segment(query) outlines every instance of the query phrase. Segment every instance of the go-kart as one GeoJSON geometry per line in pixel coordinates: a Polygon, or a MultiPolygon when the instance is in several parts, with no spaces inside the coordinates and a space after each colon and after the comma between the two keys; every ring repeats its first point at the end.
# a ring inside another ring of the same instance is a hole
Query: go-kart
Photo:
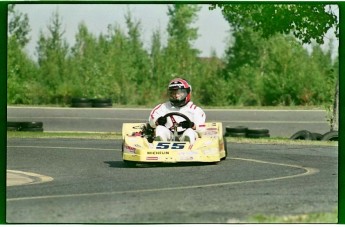
{"type": "MultiPolygon", "coordinates": [[[[155,141],[154,130],[148,123],[124,123],[122,129],[122,137],[123,141],[122,146],[122,155],[124,163],[128,166],[134,167],[138,164],[147,163],[174,163],[185,162],[215,163],[226,159],[228,152],[225,138],[223,134],[222,122],[205,122],[205,130],[203,134],[198,134],[198,137],[192,146],[188,141],[179,141],[177,131],[178,123],[173,124],[173,139],[169,141],[155,141]]],[[[177,112],[173,112],[165,115],[164,117],[169,117],[175,115],[181,117],[190,123],[190,119],[185,115],[177,112]]]]}

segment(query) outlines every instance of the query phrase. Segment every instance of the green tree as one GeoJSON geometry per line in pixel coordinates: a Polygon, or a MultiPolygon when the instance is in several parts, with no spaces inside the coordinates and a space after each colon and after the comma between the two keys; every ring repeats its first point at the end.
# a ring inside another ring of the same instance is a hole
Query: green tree
{"type": "Polygon", "coordinates": [[[166,66],[166,63],[164,59],[164,52],[163,54],[164,49],[161,38],[161,34],[159,30],[158,29],[154,31],[153,32],[151,36],[150,56],[150,84],[148,87],[151,92],[150,93],[151,97],[150,98],[152,105],[154,104],[162,101],[163,97],[165,97],[164,90],[163,92],[162,88],[166,88],[167,81],[169,80],[164,74],[164,70],[166,66]]]}
{"type": "Polygon", "coordinates": [[[38,86],[37,85],[35,76],[37,72],[37,67],[24,50],[24,48],[30,39],[28,36],[30,31],[29,22],[27,15],[19,12],[14,9],[14,5],[9,5],[8,41],[7,50],[7,68],[8,66],[7,75],[7,100],[8,104],[31,104],[35,103],[35,94],[34,92],[38,86]]]}
{"type": "Polygon", "coordinates": [[[331,10],[331,5],[322,3],[280,4],[238,4],[220,3],[218,4],[212,4],[210,8],[213,9],[219,7],[222,11],[225,18],[231,25],[235,31],[237,31],[247,27],[251,27],[256,31],[261,31],[264,37],[269,37],[277,33],[285,34],[289,34],[292,32],[295,37],[299,39],[304,43],[309,43],[313,40],[320,44],[324,43],[323,36],[333,27],[337,38],[339,35],[339,23],[336,14],[331,10]]]}
{"type": "MultiPolygon", "coordinates": [[[[193,71],[192,67],[194,63],[195,64],[199,51],[193,48],[193,42],[198,38],[198,28],[192,27],[197,18],[197,14],[200,10],[200,6],[196,5],[184,4],[175,4],[168,7],[168,12],[169,20],[167,29],[168,35],[168,43],[165,49],[165,57],[167,64],[166,71],[165,73],[170,77],[174,74],[179,75],[183,75],[192,77],[193,71]]],[[[191,80],[193,78],[188,78],[191,80]]]]}
{"type": "Polygon", "coordinates": [[[127,34],[127,48],[126,54],[128,61],[128,72],[133,71],[126,76],[129,80],[135,84],[136,91],[129,95],[133,96],[135,93],[135,104],[145,105],[152,95],[150,88],[150,80],[146,79],[150,76],[150,60],[147,52],[144,48],[140,33],[141,26],[140,21],[134,20],[129,10],[125,16],[128,33],[127,34]]]}
{"type": "Polygon", "coordinates": [[[323,101],[317,99],[318,94],[323,93],[322,87],[322,83],[324,76],[308,53],[297,41],[294,37],[279,34],[272,37],[264,45],[266,57],[262,58],[262,71],[260,91],[257,93],[261,94],[261,103],[264,105],[318,105],[323,101]]]}
{"type": "Polygon", "coordinates": [[[200,81],[195,88],[196,94],[200,103],[200,104],[210,106],[220,106],[227,105],[227,98],[229,91],[229,87],[227,82],[222,76],[221,72],[224,66],[224,62],[216,56],[216,52],[213,50],[211,57],[199,58],[200,63],[199,68],[197,72],[198,75],[202,75],[200,81]]]}
{"type": "MultiPolygon", "coordinates": [[[[332,27],[334,30],[335,36],[339,38],[339,23],[336,14],[332,9],[332,5],[322,3],[294,4],[236,4],[221,3],[217,4],[211,4],[210,9],[220,8],[225,18],[236,32],[248,27],[252,27],[256,31],[260,32],[264,38],[271,37],[277,33],[284,34],[289,34],[291,33],[303,43],[311,43],[314,39],[318,44],[323,44],[325,35],[332,27]]],[[[331,130],[336,129],[339,127],[336,125],[335,127],[331,126],[331,130]]],[[[338,96],[336,95],[334,100],[338,100],[338,96]]],[[[336,105],[337,107],[334,113],[337,113],[338,105],[336,105]]],[[[333,116],[333,119],[337,120],[337,116],[333,116]]],[[[339,76],[337,75],[338,78],[336,84],[338,84],[339,76]]]]}
{"type": "Polygon", "coordinates": [[[98,93],[97,90],[103,90],[99,87],[98,83],[101,78],[100,62],[102,55],[102,51],[98,51],[98,45],[97,38],[88,31],[88,29],[84,23],[80,23],[78,27],[78,31],[75,37],[76,41],[74,46],[71,49],[71,62],[73,66],[72,69],[72,78],[70,78],[70,84],[74,84],[76,87],[76,93],[75,95],[83,97],[94,97],[98,93]]]}
{"type": "Polygon", "coordinates": [[[46,95],[41,98],[46,97],[45,102],[60,103],[67,103],[72,91],[69,81],[69,69],[66,58],[68,53],[68,46],[66,40],[63,38],[64,32],[62,29],[62,20],[57,11],[53,13],[50,23],[47,28],[48,28],[48,34],[46,37],[41,30],[38,43],[37,49],[38,57],[38,61],[40,68],[40,79],[45,89],[41,89],[42,95],[45,94],[46,95]]]}
{"type": "Polygon", "coordinates": [[[9,37],[15,40],[20,47],[24,47],[30,41],[30,37],[28,37],[29,33],[30,33],[31,29],[29,25],[29,20],[27,15],[15,10],[15,5],[11,3],[8,7],[9,18],[8,27],[9,37]]]}
{"type": "Polygon", "coordinates": [[[237,105],[319,105],[328,101],[324,98],[329,96],[326,86],[322,85],[325,81],[335,79],[334,75],[330,75],[324,68],[329,69],[333,67],[331,63],[331,58],[329,54],[319,53],[317,58],[313,57],[318,51],[314,51],[311,57],[308,53],[293,36],[278,34],[266,39],[262,38],[260,34],[248,28],[237,31],[234,35],[236,42],[226,53],[226,65],[222,73],[228,85],[229,90],[227,96],[228,104],[237,105]]]}

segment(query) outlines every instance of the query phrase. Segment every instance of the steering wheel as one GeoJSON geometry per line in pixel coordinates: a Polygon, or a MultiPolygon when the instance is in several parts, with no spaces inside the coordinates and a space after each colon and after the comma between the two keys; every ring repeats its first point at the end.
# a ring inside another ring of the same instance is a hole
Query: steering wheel
{"type": "Polygon", "coordinates": [[[163,116],[165,118],[169,117],[174,115],[179,116],[183,118],[185,119],[183,120],[185,120],[190,124],[191,124],[191,120],[185,115],[181,113],[177,112],[170,112],[172,113],[168,113],[163,116]]]}
{"type": "MultiPolygon", "coordinates": [[[[191,124],[191,120],[185,115],[181,113],[177,112],[170,112],[172,113],[168,113],[162,117],[166,118],[174,115],[179,116],[183,118],[185,120],[190,124],[191,124]]],[[[174,123],[176,124],[173,124],[174,131],[173,133],[174,137],[173,135],[173,141],[178,140],[178,136],[177,127],[179,126],[178,123],[174,123]]]]}

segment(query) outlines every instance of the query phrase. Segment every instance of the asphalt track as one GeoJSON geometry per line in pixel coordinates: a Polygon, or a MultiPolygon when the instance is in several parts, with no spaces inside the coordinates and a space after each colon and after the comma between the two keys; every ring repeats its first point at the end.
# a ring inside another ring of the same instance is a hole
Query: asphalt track
{"type": "Polygon", "coordinates": [[[13,183],[7,187],[6,219],[8,223],[114,223],[118,224],[133,223],[248,223],[248,217],[259,214],[282,216],[318,212],[332,212],[338,205],[338,146],[292,145],[268,145],[228,143],[229,157],[216,165],[172,165],[142,166],[138,168],[126,168],[122,163],[119,140],[53,139],[7,139],[7,162],[8,176],[27,180],[20,185],[13,183]]]}
{"type": "MultiPolygon", "coordinates": [[[[43,123],[44,131],[56,131],[109,132],[121,132],[123,123],[133,122],[147,122],[150,111],[150,109],[132,108],[76,108],[32,107],[8,107],[7,108],[7,121],[38,121],[43,123]]],[[[330,130],[329,122],[327,120],[327,113],[323,110],[266,110],[244,109],[205,109],[208,122],[217,121],[223,122],[223,129],[227,126],[233,127],[240,126],[244,126],[252,128],[264,128],[269,129],[271,137],[282,137],[289,138],[295,133],[300,130],[307,130],[318,133],[323,134],[330,130]]]]}

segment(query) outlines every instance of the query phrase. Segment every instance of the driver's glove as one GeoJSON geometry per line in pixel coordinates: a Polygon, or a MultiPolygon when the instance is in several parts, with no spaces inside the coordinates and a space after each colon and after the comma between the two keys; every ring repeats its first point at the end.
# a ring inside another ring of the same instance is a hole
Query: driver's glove
{"type": "Polygon", "coordinates": [[[159,126],[160,125],[164,126],[167,122],[167,118],[165,117],[159,117],[156,122],[159,126]]]}
{"type": "Polygon", "coordinates": [[[179,127],[180,126],[183,128],[188,129],[189,128],[193,128],[195,124],[194,123],[194,122],[183,121],[179,123],[179,127]]]}

